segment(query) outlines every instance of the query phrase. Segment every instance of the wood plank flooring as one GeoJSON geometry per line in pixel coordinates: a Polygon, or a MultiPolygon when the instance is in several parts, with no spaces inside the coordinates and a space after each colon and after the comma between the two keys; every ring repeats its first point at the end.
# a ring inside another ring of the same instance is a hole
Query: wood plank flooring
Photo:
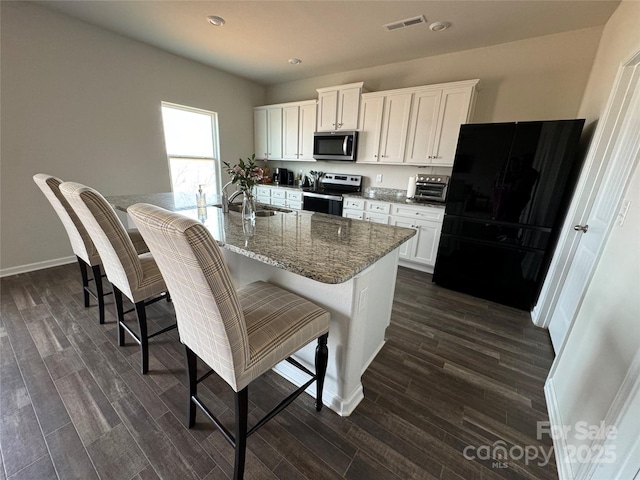
{"type": "MultiPolygon", "coordinates": [[[[366,398],[349,418],[342,418],[326,408],[316,414],[311,397],[304,395],[248,440],[247,479],[324,479],[375,480],[436,479],[448,480],[557,479],[555,460],[517,458],[525,450],[548,453],[552,448],[549,437],[537,439],[537,422],[548,420],[542,387],[553,358],[548,332],[534,327],[525,313],[434,286],[428,274],[400,268],[387,343],[363,377],[366,398]],[[496,457],[497,445],[507,449],[507,457],[496,457]]],[[[0,281],[0,480],[37,479],[195,479],[206,480],[230,478],[233,468],[233,450],[200,412],[193,430],[184,428],[187,392],[183,353],[176,331],[151,339],[149,375],[140,375],[139,347],[128,339],[127,346],[118,348],[113,303],[107,303],[107,324],[99,326],[97,307],[83,308],[78,266],[68,265],[5,278],[0,281]]],[[[250,423],[276,404],[292,386],[272,372],[250,386],[250,423]]],[[[231,389],[211,375],[202,390],[211,410],[229,424],[233,418],[231,389]]],[[[172,305],[161,301],[149,308],[150,331],[170,324],[173,316],[172,305]]]]}

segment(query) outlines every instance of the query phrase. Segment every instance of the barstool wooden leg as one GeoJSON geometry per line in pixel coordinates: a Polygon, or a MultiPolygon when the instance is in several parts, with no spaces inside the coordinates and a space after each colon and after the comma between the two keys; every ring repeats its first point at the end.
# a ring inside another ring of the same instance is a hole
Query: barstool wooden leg
{"type": "Polygon", "coordinates": [[[316,411],[321,411],[323,404],[322,399],[324,380],[326,372],[328,360],[328,350],[327,345],[328,333],[318,337],[318,344],[316,348],[315,364],[316,372],[316,384],[317,388],[316,403],[316,411]]]}
{"type": "Polygon", "coordinates": [[[189,395],[188,397],[189,401],[187,421],[188,428],[192,428],[195,424],[196,412],[196,403],[192,400],[197,394],[197,356],[190,348],[185,345],[188,386],[189,395]]]}
{"type": "Polygon", "coordinates": [[[235,393],[235,455],[234,480],[243,480],[246,455],[247,431],[248,403],[248,386],[240,391],[235,393]]]}
{"type": "Polygon", "coordinates": [[[122,294],[120,290],[113,285],[112,286],[116,308],[116,314],[118,326],[118,346],[125,346],[125,332],[122,324],[124,321],[124,315],[122,294]]]}
{"type": "Polygon", "coordinates": [[[88,277],[87,264],[81,258],[77,257],[78,262],[80,269],[82,280],[83,289],[84,303],[85,308],[90,306],[90,299],[88,289],[88,277]]]}
{"type": "Polygon", "coordinates": [[[96,294],[98,303],[99,311],[99,323],[104,325],[105,321],[105,308],[103,286],[102,279],[102,275],[100,265],[95,265],[91,267],[96,287],[96,294]]]}
{"type": "Polygon", "coordinates": [[[146,314],[146,309],[144,301],[134,303],[139,325],[139,332],[141,351],[142,369],[142,373],[145,374],[148,372],[149,359],[148,344],[148,336],[146,314]]]}

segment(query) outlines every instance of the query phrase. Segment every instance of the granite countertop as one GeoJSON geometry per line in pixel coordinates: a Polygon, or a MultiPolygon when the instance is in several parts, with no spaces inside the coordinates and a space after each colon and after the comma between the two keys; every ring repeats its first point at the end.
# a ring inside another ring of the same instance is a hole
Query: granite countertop
{"type": "MultiPolygon", "coordinates": [[[[257,217],[252,233],[243,227],[242,214],[232,211],[223,214],[221,207],[206,207],[206,218],[196,209],[180,210],[180,213],[203,222],[218,242],[221,247],[256,260],[323,283],[336,284],[345,282],[370,266],[415,235],[416,230],[367,222],[314,212],[292,210],[290,213],[276,212],[273,216],[257,217]]],[[[116,208],[123,211],[135,203],[150,203],[172,210],[178,209],[166,207],[171,200],[165,193],[127,196],[107,197],[108,201],[116,208]]],[[[174,207],[182,203],[174,201],[174,207]]]]}
{"type": "Polygon", "coordinates": [[[381,188],[379,189],[366,189],[360,193],[351,193],[345,194],[343,196],[367,199],[368,200],[379,201],[398,204],[417,206],[427,206],[445,209],[445,204],[440,202],[435,202],[414,201],[416,200],[406,198],[406,190],[401,190],[381,188]]]}

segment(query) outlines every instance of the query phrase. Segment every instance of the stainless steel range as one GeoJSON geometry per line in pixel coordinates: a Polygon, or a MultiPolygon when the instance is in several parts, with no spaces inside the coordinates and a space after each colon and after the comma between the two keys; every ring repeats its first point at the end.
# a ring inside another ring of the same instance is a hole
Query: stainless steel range
{"type": "Polygon", "coordinates": [[[315,183],[316,188],[303,190],[303,209],[306,210],[341,216],[343,205],[343,193],[359,193],[362,189],[362,176],[349,174],[328,173],[323,175],[320,181],[315,183]]]}

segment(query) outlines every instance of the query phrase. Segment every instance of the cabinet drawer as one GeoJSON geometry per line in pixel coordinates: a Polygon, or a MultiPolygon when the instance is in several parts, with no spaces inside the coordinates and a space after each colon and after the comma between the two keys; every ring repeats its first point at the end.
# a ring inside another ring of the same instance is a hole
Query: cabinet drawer
{"type": "Polygon", "coordinates": [[[347,209],[343,210],[343,217],[349,218],[353,219],[364,220],[364,212],[361,210],[345,210],[347,209]]]}
{"type": "Polygon", "coordinates": [[[303,205],[302,202],[288,200],[286,206],[289,208],[297,210],[301,210],[303,205]]]}
{"type": "Polygon", "coordinates": [[[372,212],[384,214],[389,214],[391,209],[391,204],[386,202],[366,201],[366,212],[372,212]]]}
{"type": "Polygon", "coordinates": [[[270,204],[270,196],[256,195],[257,202],[265,204],[270,204]]]}
{"type": "Polygon", "coordinates": [[[442,222],[444,215],[444,209],[426,206],[422,207],[399,205],[393,205],[393,215],[398,216],[407,217],[424,220],[428,220],[438,222],[442,222]]]}
{"type": "Polygon", "coordinates": [[[296,202],[302,202],[302,192],[298,191],[288,191],[287,194],[287,198],[289,201],[296,202]]]}
{"type": "Polygon", "coordinates": [[[285,207],[287,206],[286,201],[284,198],[274,198],[272,195],[271,200],[271,205],[285,207]]]}
{"type": "Polygon", "coordinates": [[[389,224],[389,216],[387,215],[375,213],[366,213],[365,216],[365,220],[370,222],[384,224],[389,224]]]}
{"type": "Polygon", "coordinates": [[[271,197],[273,198],[284,199],[286,198],[286,191],[283,189],[272,189],[271,193],[271,197]]]}
{"type": "Polygon", "coordinates": [[[256,192],[257,196],[266,197],[270,197],[271,188],[269,187],[257,187],[256,192]]]}
{"type": "Polygon", "coordinates": [[[345,209],[364,210],[365,201],[364,199],[352,198],[345,198],[344,201],[343,208],[345,209]]]}

